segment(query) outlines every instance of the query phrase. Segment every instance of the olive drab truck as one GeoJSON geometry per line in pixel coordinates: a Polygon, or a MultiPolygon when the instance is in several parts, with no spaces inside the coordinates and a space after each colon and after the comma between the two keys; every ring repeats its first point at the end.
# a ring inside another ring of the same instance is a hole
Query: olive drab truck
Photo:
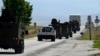
{"type": "Polygon", "coordinates": [[[79,15],[70,15],[69,17],[69,21],[73,22],[72,23],[72,27],[73,25],[72,29],[75,34],[77,31],[80,31],[81,21],[81,16],[79,15]]]}
{"type": "Polygon", "coordinates": [[[65,37],[67,40],[68,36],[68,22],[64,22],[66,23],[61,23],[61,37],[65,37]]]}
{"type": "Polygon", "coordinates": [[[6,8],[2,10],[2,13],[0,17],[0,48],[7,49],[11,48],[15,50],[15,53],[23,53],[24,51],[24,36],[23,23],[19,22],[16,22],[16,19],[15,19],[13,14],[11,10],[6,8]]]}
{"type": "Polygon", "coordinates": [[[61,28],[59,21],[58,23],[56,19],[52,19],[51,24],[51,25],[56,31],[56,38],[62,39],[61,38],[61,29],[60,26],[61,28]]]}
{"type": "Polygon", "coordinates": [[[56,31],[56,38],[62,39],[62,37],[65,37],[66,39],[70,37],[72,37],[72,26],[70,26],[69,22],[67,22],[61,23],[56,20],[57,19],[52,19],[51,26],[52,24],[52,26],[56,31]]]}
{"type": "Polygon", "coordinates": [[[72,34],[73,31],[72,28],[73,30],[72,26],[73,28],[72,22],[70,20],[68,24],[68,28],[69,36],[72,37],[73,36],[73,32],[72,34]]]}

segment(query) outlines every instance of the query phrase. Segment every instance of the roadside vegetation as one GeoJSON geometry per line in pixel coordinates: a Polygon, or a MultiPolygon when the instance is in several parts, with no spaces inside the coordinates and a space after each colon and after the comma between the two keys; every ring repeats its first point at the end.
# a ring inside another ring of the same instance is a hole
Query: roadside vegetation
{"type": "MultiPolygon", "coordinates": [[[[91,38],[94,42],[93,48],[94,47],[95,48],[99,48],[100,50],[100,29],[97,30],[97,28],[92,28],[91,33],[91,38]]],[[[83,34],[85,35],[83,35],[77,39],[80,40],[90,40],[89,32],[88,28],[87,31],[83,34]]]]}
{"type": "MultiPolygon", "coordinates": [[[[90,40],[89,30],[87,28],[87,30],[82,36],[77,39],[79,40],[90,40]]],[[[95,28],[92,28],[91,31],[91,39],[94,40],[95,38],[95,32],[94,34],[95,28]]]]}
{"type": "Polygon", "coordinates": [[[26,39],[27,38],[31,38],[36,36],[37,34],[38,29],[42,28],[40,27],[42,26],[35,26],[37,27],[33,26],[26,26],[26,30],[28,31],[28,34],[25,34],[24,38],[26,39]]]}

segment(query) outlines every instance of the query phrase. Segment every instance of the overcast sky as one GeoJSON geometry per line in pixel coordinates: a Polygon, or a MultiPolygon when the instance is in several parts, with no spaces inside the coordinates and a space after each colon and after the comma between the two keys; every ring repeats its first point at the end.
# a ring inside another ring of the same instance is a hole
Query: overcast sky
{"type": "MultiPolygon", "coordinates": [[[[56,18],[61,20],[62,22],[70,20],[69,19],[69,15],[72,14],[80,14],[82,17],[81,21],[82,19],[82,24],[86,22],[87,18],[85,17],[88,15],[92,15],[99,14],[100,12],[100,0],[25,0],[27,1],[31,2],[29,3],[33,5],[33,9],[32,16],[33,20],[32,18],[32,22],[37,22],[39,26],[40,25],[46,25],[50,24],[52,18],[56,18]]],[[[0,6],[3,6],[1,4],[0,2],[0,6]]],[[[0,1],[1,2],[3,1],[0,0],[0,1]]],[[[94,17],[93,20],[95,19],[94,17]]]]}

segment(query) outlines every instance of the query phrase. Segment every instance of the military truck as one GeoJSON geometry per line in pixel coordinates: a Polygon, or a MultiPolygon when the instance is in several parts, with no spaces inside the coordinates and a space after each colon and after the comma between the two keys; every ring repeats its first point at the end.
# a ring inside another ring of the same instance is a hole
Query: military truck
{"type": "Polygon", "coordinates": [[[69,22],[73,22],[71,24],[72,30],[75,34],[76,32],[79,31],[80,31],[80,27],[79,22],[78,22],[75,20],[69,22]]]}
{"type": "Polygon", "coordinates": [[[77,20],[75,21],[79,22],[79,25],[81,25],[81,16],[76,14],[75,15],[73,14],[71,15],[69,15],[69,21],[77,20]]]}
{"type": "Polygon", "coordinates": [[[56,22],[58,21],[56,19],[52,19],[51,24],[51,25],[56,31],[56,38],[57,38],[61,39],[61,29],[60,22],[56,22]]]}
{"type": "Polygon", "coordinates": [[[69,36],[72,37],[73,36],[73,32],[72,34],[73,30],[73,26],[71,21],[70,20],[68,24],[68,28],[69,36]]]}
{"type": "Polygon", "coordinates": [[[80,31],[81,21],[81,16],[79,15],[70,15],[69,17],[69,21],[71,21],[73,26],[73,32],[76,33],[76,31],[80,31]]]}
{"type": "Polygon", "coordinates": [[[66,21],[65,23],[61,23],[61,37],[65,37],[67,40],[68,36],[68,30],[67,26],[68,28],[68,23],[66,21]]]}
{"type": "Polygon", "coordinates": [[[20,22],[16,22],[14,18],[13,17],[13,13],[12,15],[9,9],[3,9],[2,12],[2,14],[0,18],[0,48],[7,49],[11,48],[15,50],[15,53],[23,53],[24,51],[24,35],[23,24],[20,22]]]}
{"type": "Polygon", "coordinates": [[[72,37],[72,29],[71,24],[68,23],[70,22],[66,22],[62,23],[58,22],[57,21],[56,19],[52,19],[51,26],[54,27],[55,31],[56,29],[56,38],[62,39],[62,37],[65,37],[66,39],[70,37],[68,36],[72,37]]]}

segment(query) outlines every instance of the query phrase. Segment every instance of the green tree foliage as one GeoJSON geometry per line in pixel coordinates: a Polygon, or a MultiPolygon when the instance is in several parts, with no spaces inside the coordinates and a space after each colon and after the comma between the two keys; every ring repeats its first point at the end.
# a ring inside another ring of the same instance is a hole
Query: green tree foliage
{"type": "Polygon", "coordinates": [[[32,20],[31,15],[33,7],[32,9],[32,7],[34,6],[30,5],[30,3],[24,0],[2,0],[4,5],[5,10],[6,9],[10,9],[13,13],[16,20],[17,18],[17,22],[21,22],[20,21],[24,23],[26,25],[30,24],[31,18],[32,20]]]}

